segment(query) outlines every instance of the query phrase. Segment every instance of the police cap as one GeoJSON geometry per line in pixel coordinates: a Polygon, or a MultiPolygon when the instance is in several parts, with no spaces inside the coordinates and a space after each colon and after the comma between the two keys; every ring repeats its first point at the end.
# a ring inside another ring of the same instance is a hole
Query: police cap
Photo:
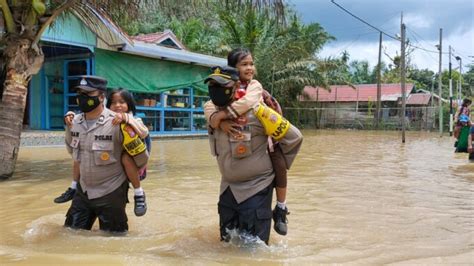
{"type": "Polygon", "coordinates": [[[226,66],[216,66],[211,68],[212,72],[204,81],[204,83],[206,83],[212,80],[216,82],[220,85],[225,86],[232,82],[239,80],[239,73],[237,69],[232,67],[226,66]]]}
{"type": "Polygon", "coordinates": [[[79,89],[87,91],[92,91],[97,90],[101,91],[106,92],[107,88],[106,86],[107,84],[107,80],[101,77],[97,76],[83,75],[85,76],[79,76],[78,82],[74,88],[75,90],[79,89]]]}

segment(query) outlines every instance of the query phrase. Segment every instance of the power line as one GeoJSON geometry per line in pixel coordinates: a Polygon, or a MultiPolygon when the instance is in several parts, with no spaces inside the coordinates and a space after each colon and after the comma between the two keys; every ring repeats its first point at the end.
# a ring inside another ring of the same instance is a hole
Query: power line
{"type": "Polygon", "coordinates": [[[374,26],[364,20],[356,15],[352,13],[337,3],[336,4],[335,0],[331,0],[331,2],[347,13],[363,23],[374,29],[379,32],[380,32],[388,37],[393,39],[396,40],[400,41],[399,39],[394,36],[393,36],[374,26]]]}
{"type": "Polygon", "coordinates": [[[470,57],[468,56],[466,55],[468,54],[470,54],[465,51],[462,51],[458,49],[457,49],[456,53],[457,51],[457,53],[462,55],[466,57],[470,57]]]}
{"type": "MultiPolygon", "coordinates": [[[[413,37],[416,42],[419,43],[420,46],[422,46],[421,42],[418,39],[415,35],[416,35],[422,39],[422,37],[418,34],[415,32],[411,30],[409,30],[413,37]]],[[[437,59],[433,57],[432,53],[426,53],[429,57],[431,59],[435,62],[439,61],[437,59]]],[[[427,41],[421,40],[425,42],[427,41]]]]}
{"type": "MultiPolygon", "coordinates": [[[[347,13],[363,23],[374,29],[379,32],[395,40],[400,41],[400,39],[387,33],[384,31],[372,25],[358,16],[352,13],[337,3],[336,4],[335,0],[331,0],[331,2],[347,13]]],[[[428,49],[416,46],[412,44],[407,44],[411,47],[426,51],[426,52],[437,53],[438,55],[439,51],[428,50],[428,49]]],[[[441,53],[443,54],[447,54],[449,53],[443,52],[441,53]]]]}
{"type": "Polygon", "coordinates": [[[455,60],[459,60],[456,58],[457,56],[463,58],[465,60],[470,60],[465,58],[469,58],[469,56],[464,55],[458,51],[457,51],[453,48],[452,47],[452,51],[456,53],[452,53],[452,57],[457,59],[455,60]]]}
{"type": "Polygon", "coordinates": [[[339,54],[344,51],[355,43],[363,34],[358,34],[356,38],[341,49],[340,50],[337,54],[339,54]]]}
{"type": "MultiPolygon", "coordinates": [[[[408,30],[412,33],[413,33],[413,36],[417,42],[418,42],[420,46],[422,46],[421,42],[417,39],[420,38],[419,39],[422,41],[426,43],[429,41],[424,40],[424,38],[419,34],[410,28],[407,27],[408,30]],[[418,36],[418,37],[419,38],[415,37],[418,36]]],[[[432,52],[439,53],[439,51],[429,51],[432,52]]],[[[430,50],[423,47],[420,47],[426,50],[430,50]]]]}
{"type": "MultiPolygon", "coordinates": [[[[427,52],[439,54],[439,51],[430,50],[423,47],[420,47],[409,43],[408,45],[414,48],[422,50],[427,52]]],[[[412,30],[410,29],[409,28],[410,32],[411,32],[417,35],[421,38],[421,36],[412,30]]],[[[447,52],[442,52],[442,54],[450,54],[447,52]]],[[[407,28],[408,30],[408,27],[407,28]]],[[[421,46],[421,43],[420,44],[421,46]]]]}

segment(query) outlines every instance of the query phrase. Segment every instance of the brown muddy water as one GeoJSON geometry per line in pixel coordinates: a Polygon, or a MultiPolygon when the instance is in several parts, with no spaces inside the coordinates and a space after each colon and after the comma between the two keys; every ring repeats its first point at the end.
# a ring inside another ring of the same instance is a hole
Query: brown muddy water
{"type": "Polygon", "coordinates": [[[70,204],[53,204],[53,198],[62,193],[70,183],[71,160],[63,147],[22,147],[15,175],[12,179],[0,183],[0,264],[49,265],[55,264],[68,265],[152,265],[281,264],[300,265],[333,263],[366,265],[371,264],[474,264],[474,163],[469,163],[465,154],[454,154],[450,137],[439,138],[437,134],[408,132],[406,144],[402,144],[397,132],[338,131],[304,131],[305,139],[301,152],[289,174],[288,206],[290,210],[288,235],[284,237],[272,232],[269,246],[236,242],[230,244],[219,241],[217,207],[219,177],[216,161],[210,156],[207,139],[154,141],[148,176],[143,184],[148,200],[148,213],[142,217],[134,217],[132,204],[127,205],[130,230],[126,236],[113,236],[101,233],[96,225],[91,232],[69,230],[63,227],[64,216],[70,204]]]}

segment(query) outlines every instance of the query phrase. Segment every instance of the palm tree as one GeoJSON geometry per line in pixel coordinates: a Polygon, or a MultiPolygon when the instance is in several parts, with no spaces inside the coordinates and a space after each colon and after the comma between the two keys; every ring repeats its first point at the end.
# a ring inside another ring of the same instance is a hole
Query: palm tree
{"type": "MultiPolygon", "coordinates": [[[[0,89],[0,179],[10,178],[14,171],[16,160],[18,155],[22,125],[27,96],[27,87],[30,80],[41,68],[44,60],[44,56],[39,41],[44,31],[57,19],[64,13],[69,12],[84,15],[87,26],[93,28],[97,26],[94,19],[88,20],[85,10],[89,5],[110,14],[114,19],[126,15],[130,18],[135,18],[139,10],[147,4],[158,5],[171,13],[178,12],[183,6],[187,6],[220,4],[220,1],[212,0],[178,0],[174,1],[160,0],[46,0],[0,0],[0,29],[5,28],[5,33],[0,31],[0,84],[4,85],[0,89]]],[[[270,13],[277,17],[281,18],[281,13],[285,5],[283,0],[240,0],[238,1],[226,1],[225,4],[230,8],[238,8],[244,5],[251,4],[257,8],[274,7],[270,13]]],[[[195,8],[187,8],[191,12],[195,8]]],[[[101,27],[100,31],[108,31],[101,27]]]]}
{"type": "Polygon", "coordinates": [[[328,87],[327,82],[322,74],[327,65],[322,65],[316,54],[328,40],[334,39],[316,22],[305,26],[294,13],[288,12],[288,25],[279,23],[276,19],[265,12],[259,11],[251,7],[247,7],[238,13],[221,12],[220,17],[223,23],[229,47],[248,47],[251,51],[257,66],[257,79],[285,106],[295,105],[297,96],[306,85],[328,87]]]}

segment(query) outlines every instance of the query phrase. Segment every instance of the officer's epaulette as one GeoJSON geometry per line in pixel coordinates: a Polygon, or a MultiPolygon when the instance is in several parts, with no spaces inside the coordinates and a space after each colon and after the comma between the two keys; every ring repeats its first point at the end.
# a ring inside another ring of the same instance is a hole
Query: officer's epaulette
{"type": "Polygon", "coordinates": [[[84,113],[80,113],[80,114],[75,115],[74,120],[78,121],[76,122],[81,122],[85,120],[84,113]]]}

